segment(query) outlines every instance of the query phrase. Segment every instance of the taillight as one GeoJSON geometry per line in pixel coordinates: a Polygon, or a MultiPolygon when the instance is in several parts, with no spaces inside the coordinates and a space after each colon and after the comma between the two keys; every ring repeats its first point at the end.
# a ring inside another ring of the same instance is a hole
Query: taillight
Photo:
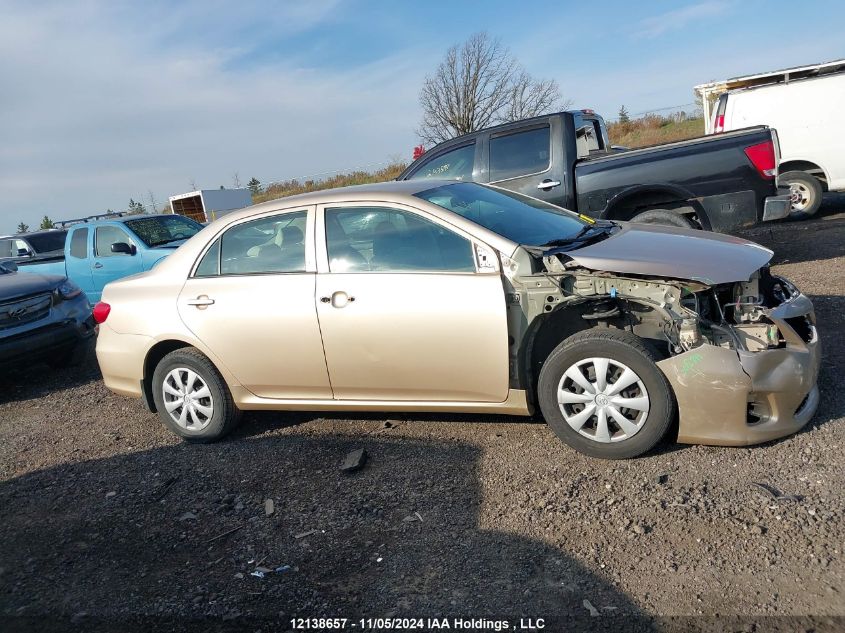
{"type": "Polygon", "coordinates": [[[724,114],[721,114],[716,117],[714,129],[714,133],[720,133],[724,132],[724,114]]]}
{"type": "Polygon", "coordinates": [[[106,321],[111,309],[110,305],[106,303],[102,302],[98,302],[94,307],[92,313],[94,319],[96,323],[100,324],[106,321]]]}
{"type": "Polygon", "coordinates": [[[776,160],[773,141],[767,141],[765,142],[751,146],[744,149],[746,155],[763,178],[774,178],[776,171],[776,160]]]}

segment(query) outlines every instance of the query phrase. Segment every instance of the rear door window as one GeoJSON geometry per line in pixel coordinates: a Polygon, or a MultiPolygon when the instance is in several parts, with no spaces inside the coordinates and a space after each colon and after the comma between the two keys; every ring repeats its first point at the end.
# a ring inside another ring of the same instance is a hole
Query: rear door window
{"type": "Polygon", "coordinates": [[[408,179],[435,179],[472,180],[475,152],[475,141],[458,148],[450,150],[431,159],[410,175],[408,179]]]}
{"type": "Polygon", "coordinates": [[[16,256],[16,252],[13,256],[12,250],[13,244],[13,240],[9,239],[0,240],[0,258],[11,257],[16,256]]]}
{"type": "Polygon", "coordinates": [[[550,127],[548,125],[537,128],[491,137],[489,144],[489,159],[490,181],[493,182],[542,172],[548,169],[550,165],[550,127]]]}
{"type": "MultiPolygon", "coordinates": [[[[276,215],[238,224],[227,230],[222,236],[220,250],[220,275],[231,275],[304,272],[306,267],[305,256],[305,239],[307,216],[306,210],[276,215]]],[[[204,275],[214,270],[212,263],[203,261],[200,266],[204,275]]],[[[209,253],[215,249],[214,245],[209,253]]]]}

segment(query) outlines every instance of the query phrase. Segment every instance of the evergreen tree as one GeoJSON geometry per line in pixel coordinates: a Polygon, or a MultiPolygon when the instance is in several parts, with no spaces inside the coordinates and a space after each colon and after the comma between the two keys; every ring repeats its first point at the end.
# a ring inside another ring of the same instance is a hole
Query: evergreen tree
{"type": "Polygon", "coordinates": [[[31,229],[28,225],[23,222],[20,222],[17,228],[17,233],[21,234],[27,232],[31,229]]]}
{"type": "Polygon", "coordinates": [[[258,195],[261,191],[261,182],[257,178],[253,177],[248,183],[247,185],[253,195],[258,195]]]}
{"type": "Polygon", "coordinates": [[[628,112],[624,105],[622,105],[619,111],[618,115],[618,119],[619,123],[625,124],[630,123],[630,117],[628,112]]]}
{"type": "Polygon", "coordinates": [[[46,215],[42,219],[39,228],[43,230],[55,228],[54,222],[46,215]]]}

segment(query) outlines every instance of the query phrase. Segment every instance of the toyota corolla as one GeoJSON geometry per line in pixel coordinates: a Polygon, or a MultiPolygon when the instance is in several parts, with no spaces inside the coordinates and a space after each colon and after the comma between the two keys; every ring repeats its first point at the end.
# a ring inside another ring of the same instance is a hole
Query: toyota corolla
{"type": "Polygon", "coordinates": [[[475,183],[417,180],[338,189],[272,201],[229,214],[206,227],[153,270],[109,284],[93,313],[100,326],[97,354],[106,385],[115,392],[143,400],[171,430],[190,442],[220,439],[234,427],[242,410],[450,411],[528,415],[537,408],[559,438],[582,453],[604,458],[627,458],[646,452],[672,430],[678,442],[723,445],[749,445],[794,433],[810,420],[818,404],[819,345],[812,303],[787,280],[769,272],[770,250],[739,238],[683,229],[593,220],[522,195],[475,183]]]}

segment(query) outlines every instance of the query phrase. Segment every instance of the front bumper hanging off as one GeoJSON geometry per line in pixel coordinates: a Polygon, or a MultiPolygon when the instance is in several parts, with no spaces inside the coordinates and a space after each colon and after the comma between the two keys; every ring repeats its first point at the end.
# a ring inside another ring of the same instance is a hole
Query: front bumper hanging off
{"type": "Polygon", "coordinates": [[[816,330],[812,304],[806,296],[799,294],[767,314],[780,331],[786,343],[785,347],[753,352],[703,345],[657,363],[673,387],[679,410],[678,442],[731,446],[740,446],[760,443],[792,434],[809,422],[816,410],[820,399],[817,381],[820,363],[820,344],[816,330]]]}

